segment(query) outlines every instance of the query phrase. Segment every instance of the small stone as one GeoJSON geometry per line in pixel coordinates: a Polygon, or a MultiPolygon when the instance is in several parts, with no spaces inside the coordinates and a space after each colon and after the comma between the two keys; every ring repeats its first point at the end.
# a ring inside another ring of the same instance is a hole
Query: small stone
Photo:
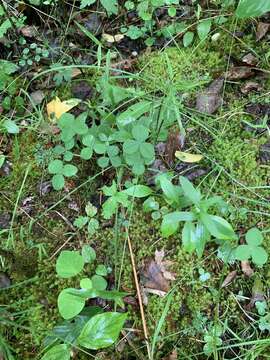
{"type": "Polygon", "coordinates": [[[52,186],[51,181],[43,181],[38,184],[38,189],[37,189],[40,195],[43,196],[47,194],[52,190],[52,186]]]}
{"type": "Polygon", "coordinates": [[[2,176],[4,177],[9,176],[12,170],[12,167],[10,162],[9,161],[5,161],[5,163],[1,166],[0,171],[0,177],[2,176]]]}
{"type": "Polygon", "coordinates": [[[248,65],[253,66],[254,66],[258,63],[258,59],[251,53],[249,53],[242,58],[242,62],[243,62],[248,65]]]}

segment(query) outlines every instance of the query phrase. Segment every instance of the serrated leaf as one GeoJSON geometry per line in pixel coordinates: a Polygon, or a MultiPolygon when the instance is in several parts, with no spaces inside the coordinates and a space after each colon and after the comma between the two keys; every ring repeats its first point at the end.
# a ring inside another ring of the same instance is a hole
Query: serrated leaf
{"type": "Polygon", "coordinates": [[[116,0],[100,0],[100,1],[102,5],[106,10],[109,16],[112,14],[117,15],[118,13],[118,1],[116,0]]]}
{"type": "Polygon", "coordinates": [[[78,344],[86,348],[95,350],[108,347],[114,343],[117,339],[128,315],[114,312],[108,312],[103,314],[99,314],[92,317],[84,327],[78,339],[78,344]]]}

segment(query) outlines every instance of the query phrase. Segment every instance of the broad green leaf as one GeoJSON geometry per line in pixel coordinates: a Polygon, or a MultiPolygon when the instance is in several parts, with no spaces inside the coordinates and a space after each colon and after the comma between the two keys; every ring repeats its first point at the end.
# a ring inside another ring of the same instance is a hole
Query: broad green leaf
{"type": "Polygon", "coordinates": [[[89,245],[83,245],[82,250],[82,256],[85,263],[92,263],[96,258],[96,253],[94,249],[89,245]]]}
{"type": "Polygon", "coordinates": [[[93,154],[93,149],[89,147],[86,147],[82,149],[80,153],[80,157],[85,160],[90,160],[93,154]]]}
{"type": "Polygon", "coordinates": [[[263,265],[267,262],[268,256],[267,252],[261,247],[259,245],[258,247],[254,247],[251,254],[252,260],[256,265],[261,266],[263,265]]]}
{"type": "Polygon", "coordinates": [[[66,164],[65,166],[64,164],[63,171],[63,175],[67,177],[71,177],[77,174],[78,170],[79,169],[75,166],[71,164],[66,164]]]}
{"type": "Polygon", "coordinates": [[[82,296],[79,295],[85,290],[78,290],[70,288],[68,288],[61,291],[58,297],[58,308],[61,315],[65,320],[71,319],[77,315],[81,312],[85,305],[85,301],[86,299],[82,296]]]}
{"type": "Polygon", "coordinates": [[[0,59],[0,64],[1,72],[2,70],[5,74],[9,75],[15,72],[19,69],[17,65],[10,61],[0,59]]]}
{"type": "Polygon", "coordinates": [[[76,218],[73,224],[75,226],[79,229],[81,229],[87,224],[88,220],[89,220],[87,216],[78,216],[80,217],[76,218]]]}
{"type": "Polygon", "coordinates": [[[60,160],[54,160],[50,162],[48,168],[48,172],[51,174],[62,174],[63,170],[63,162],[60,160]]]}
{"type": "Polygon", "coordinates": [[[106,10],[109,16],[112,14],[117,15],[118,13],[118,1],[116,0],[100,0],[100,1],[102,5],[106,10]]]}
{"type": "Polygon", "coordinates": [[[185,33],[183,37],[183,43],[184,47],[187,47],[192,44],[194,37],[194,33],[190,31],[189,31],[185,33]]]}
{"type": "Polygon", "coordinates": [[[261,16],[267,12],[270,11],[270,0],[239,0],[238,6],[235,13],[238,18],[243,18],[256,17],[261,16]]]}
{"type": "Polygon", "coordinates": [[[82,256],[80,255],[78,251],[75,251],[63,250],[57,260],[56,267],[56,271],[58,275],[59,276],[63,278],[68,278],[76,275],[82,271],[84,265],[84,261],[82,256]]]}
{"type": "Polygon", "coordinates": [[[53,176],[52,181],[52,185],[55,190],[61,190],[63,188],[65,184],[65,180],[63,175],[61,174],[57,174],[53,176]]]}
{"type": "Polygon", "coordinates": [[[102,168],[106,168],[109,164],[110,159],[108,157],[104,156],[103,156],[99,158],[97,162],[100,167],[102,168]]]}
{"type": "Polygon", "coordinates": [[[128,315],[114,312],[108,312],[106,313],[96,315],[90,319],[84,327],[78,339],[78,344],[86,348],[95,350],[108,347],[114,343],[117,339],[123,327],[125,321],[128,315]]]}
{"type": "Polygon", "coordinates": [[[3,126],[6,130],[7,132],[11,134],[15,134],[19,133],[19,128],[13,120],[8,120],[10,119],[3,121],[3,126]]]}
{"type": "Polygon", "coordinates": [[[143,208],[144,212],[150,212],[159,210],[159,204],[155,199],[154,197],[150,197],[146,199],[143,204],[143,208]]]}
{"type": "Polygon", "coordinates": [[[244,261],[249,259],[251,255],[251,248],[247,245],[240,245],[236,248],[235,253],[235,257],[237,260],[244,261]]]}
{"type": "Polygon", "coordinates": [[[149,132],[147,128],[142,125],[137,125],[132,128],[132,134],[135,139],[140,142],[144,142],[148,137],[149,136],[149,132]]]}
{"type": "Polygon", "coordinates": [[[97,230],[99,227],[99,223],[97,219],[92,218],[92,219],[89,220],[87,230],[88,228],[88,233],[89,235],[93,235],[97,230]]]}
{"type": "Polygon", "coordinates": [[[136,153],[139,149],[139,145],[141,145],[137,142],[139,141],[131,140],[133,139],[128,139],[128,140],[124,142],[123,147],[123,149],[124,153],[128,154],[132,154],[136,153]]]}
{"type": "Polygon", "coordinates": [[[144,142],[139,145],[141,155],[145,158],[145,161],[150,161],[151,163],[154,159],[155,154],[154,147],[151,143],[145,142],[144,142]]]}
{"type": "Polygon", "coordinates": [[[199,38],[201,41],[205,40],[210,31],[211,27],[212,21],[211,19],[204,19],[206,20],[202,20],[197,26],[197,31],[199,38]]]}
{"type": "Polygon", "coordinates": [[[138,198],[142,198],[148,196],[152,194],[152,190],[150,187],[143,185],[135,185],[123,191],[126,194],[133,197],[138,198]]]}
{"type": "Polygon", "coordinates": [[[66,344],[60,344],[54,346],[49,350],[42,356],[41,360],[70,360],[70,347],[66,344]]]}
{"type": "Polygon", "coordinates": [[[186,222],[185,223],[182,232],[182,241],[184,250],[190,253],[192,253],[195,249],[194,235],[195,231],[195,227],[193,223],[188,221],[186,222]]]}
{"type": "Polygon", "coordinates": [[[212,215],[210,215],[206,213],[201,213],[200,216],[202,222],[207,229],[210,233],[213,236],[218,239],[223,240],[229,240],[236,239],[237,237],[231,225],[224,219],[218,216],[212,215]]]}
{"type": "Polygon", "coordinates": [[[106,289],[107,285],[107,281],[102,276],[98,275],[93,275],[91,278],[92,284],[94,289],[102,291],[106,289]]]}
{"type": "Polygon", "coordinates": [[[181,185],[185,196],[193,203],[197,205],[200,201],[201,199],[201,195],[199,190],[195,189],[192,183],[186,178],[182,176],[181,175],[180,180],[181,185]]]}
{"type": "Polygon", "coordinates": [[[93,285],[91,279],[87,278],[82,278],[84,279],[81,279],[80,283],[80,287],[83,289],[92,289],[93,287],[93,285]]]}
{"type": "Polygon", "coordinates": [[[111,186],[110,187],[108,186],[104,186],[103,185],[102,190],[104,194],[104,195],[108,196],[112,196],[116,194],[117,192],[117,186],[115,181],[113,181],[111,186]]]}
{"type": "Polygon", "coordinates": [[[167,175],[165,174],[163,174],[158,177],[157,182],[159,183],[162,190],[166,198],[166,200],[169,204],[176,203],[176,204],[179,203],[180,198],[183,194],[179,186],[177,186],[173,185],[171,181],[169,180],[167,175]]]}
{"type": "Polygon", "coordinates": [[[152,106],[152,102],[146,101],[141,101],[131,106],[117,117],[117,125],[121,127],[129,124],[133,122],[142,115],[150,110],[152,106]]]}
{"type": "Polygon", "coordinates": [[[161,226],[161,230],[162,236],[167,237],[168,237],[173,234],[178,230],[180,220],[181,221],[191,221],[195,220],[194,214],[190,212],[171,212],[173,213],[166,214],[163,218],[161,226]]]}
{"type": "Polygon", "coordinates": [[[252,228],[246,233],[245,237],[246,241],[249,245],[256,246],[260,245],[263,241],[263,237],[262,234],[258,228],[252,228]]]}

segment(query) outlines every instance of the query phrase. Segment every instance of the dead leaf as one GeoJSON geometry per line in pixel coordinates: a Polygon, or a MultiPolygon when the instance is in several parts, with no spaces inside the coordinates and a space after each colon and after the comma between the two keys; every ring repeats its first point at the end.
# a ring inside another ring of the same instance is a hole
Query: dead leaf
{"type": "Polygon", "coordinates": [[[61,115],[69,111],[80,103],[81,100],[79,99],[71,99],[63,101],[61,101],[57,96],[56,98],[47,104],[47,112],[49,119],[53,119],[54,118],[58,119],[62,116],[61,115]]]}
{"type": "Polygon", "coordinates": [[[227,275],[222,284],[221,287],[222,288],[226,287],[232,283],[232,282],[235,278],[237,274],[237,271],[235,270],[233,271],[232,271],[227,275]]]}
{"type": "Polygon", "coordinates": [[[102,37],[106,42],[111,43],[115,43],[115,42],[117,43],[121,41],[125,36],[122,34],[111,35],[109,34],[104,33],[103,32],[102,37]]]}
{"type": "Polygon", "coordinates": [[[164,260],[164,250],[158,251],[158,249],[155,253],[155,260],[151,260],[146,263],[142,271],[141,277],[141,281],[143,285],[145,292],[153,293],[159,296],[164,296],[168,292],[170,288],[169,281],[175,279],[174,274],[168,271],[168,267],[172,265],[172,261],[164,260]]]}
{"type": "Polygon", "coordinates": [[[246,261],[241,261],[241,267],[242,271],[247,277],[251,277],[254,273],[254,271],[251,267],[249,261],[245,260],[246,261]]]}
{"type": "Polygon", "coordinates": [[[256,36],[256,41],[259,41],[264,38],[265,34],[266,35],[270,28],[270,24],[268,23],[259,22],[257,27],[256,36]]]}
{"type": "Polygon", "coordinates": [[[210,85],[206,90],[199,94],[198,95],[196,101],[196,108],[199,112],[207,114],[214,114],[222,104],[222,98],[221,94],[224,82],[224,78],[218,78],[210,84],[210,85]]]}
{"type": "Polygon", "coordinates": [[[71,74],[71,78],[74,78],[82,74],[81,70],[78,68],[74,68],[70,71],[73,72],[71,74]]]}
{"type": "Polygon", "coordinates": [[[262,90],[262,86],[257,82],[252,81],[248,81],[241,87],[241,91],[243,94],[247,94],[252,91],[260,91],[262,90]]]}
{"type": "Polygon", "coordinates": [[[251,53],[249,53],[242,58],[242,62],[250,66],[256,66],[258,63],[258,59],[251,53]]]}
{"type": "Polygon", "coordinates": [[[164,152],[163,157],[164,155],[165,160],[168,164],[172,164],[174,162],[175,158],[174,159],[175,153],[176,151],[182,149],[184,145],[185,138],[184,136],[180,134],[180,132],[175,129],[171,129],[169,133],[167,141],[164,148],[164,152]]]}
{"type": "Polygon", "coordinates": [[[175,153],[175,157],[184,162],[191,163],[200,162],[198,161],[202,160],[203,156],[199,154],[195,154],[187,153],[179,151],[176,151],[175,153]]]}
{"type": "Polygon", "coordinates": [[[236,80],[247,79],[255,75],[255,73],[253,69],[248,66],[235,66],[228,70],[225,75],[227,80],[234,81],[236,80]]]}
{"type": "Polygon", "coordinates": [[[18,30],[22,33],[22,35],[29,38],[33,38],[38,36],[38,31],[37,27],[33,26],[24,26],[18,30]]]}

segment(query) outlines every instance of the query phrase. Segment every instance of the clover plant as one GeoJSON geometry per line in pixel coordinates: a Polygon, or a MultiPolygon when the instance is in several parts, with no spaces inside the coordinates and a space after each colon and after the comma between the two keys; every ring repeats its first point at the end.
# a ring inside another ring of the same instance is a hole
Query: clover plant
{"type": "Polygon", "coordinates": [[[80,229],[87,225],[88,234],[91,235],[93,235],[99,227],[99,223],[97,219],[94,218],[97,213],[97,208],[94,206],[93,206],[89,201],[85,207],[85,211],[87,216],[79,216],[74,222],[74,226],[75,226],[80,229]]]}
{"type": "Polygon", "coordinates": [[[55,160],[50,160],[48,168],[48,172],[53,175],[52,179],[52,183],[53,187],[55,190],[59,190],[63,188],[65,184],[65,177],[70,177],[75,176],[78,170],[77,167],[71,164],[66,164],[61,160],[57,159],[55,160]]]}
{"type": "Polygon", "coordinates": [[[267,262],[268,256],[268,255],[265,249],[261,246],[263,241],[263,236],[261,232],[258,228],[252,228],[247,232],[245,236],[246,244],[239,245],[236,249],[235,252],[235,258],[242,261],[251,259],[254,264],[258,266],[262,266],[263,265],[267,262]]]}

